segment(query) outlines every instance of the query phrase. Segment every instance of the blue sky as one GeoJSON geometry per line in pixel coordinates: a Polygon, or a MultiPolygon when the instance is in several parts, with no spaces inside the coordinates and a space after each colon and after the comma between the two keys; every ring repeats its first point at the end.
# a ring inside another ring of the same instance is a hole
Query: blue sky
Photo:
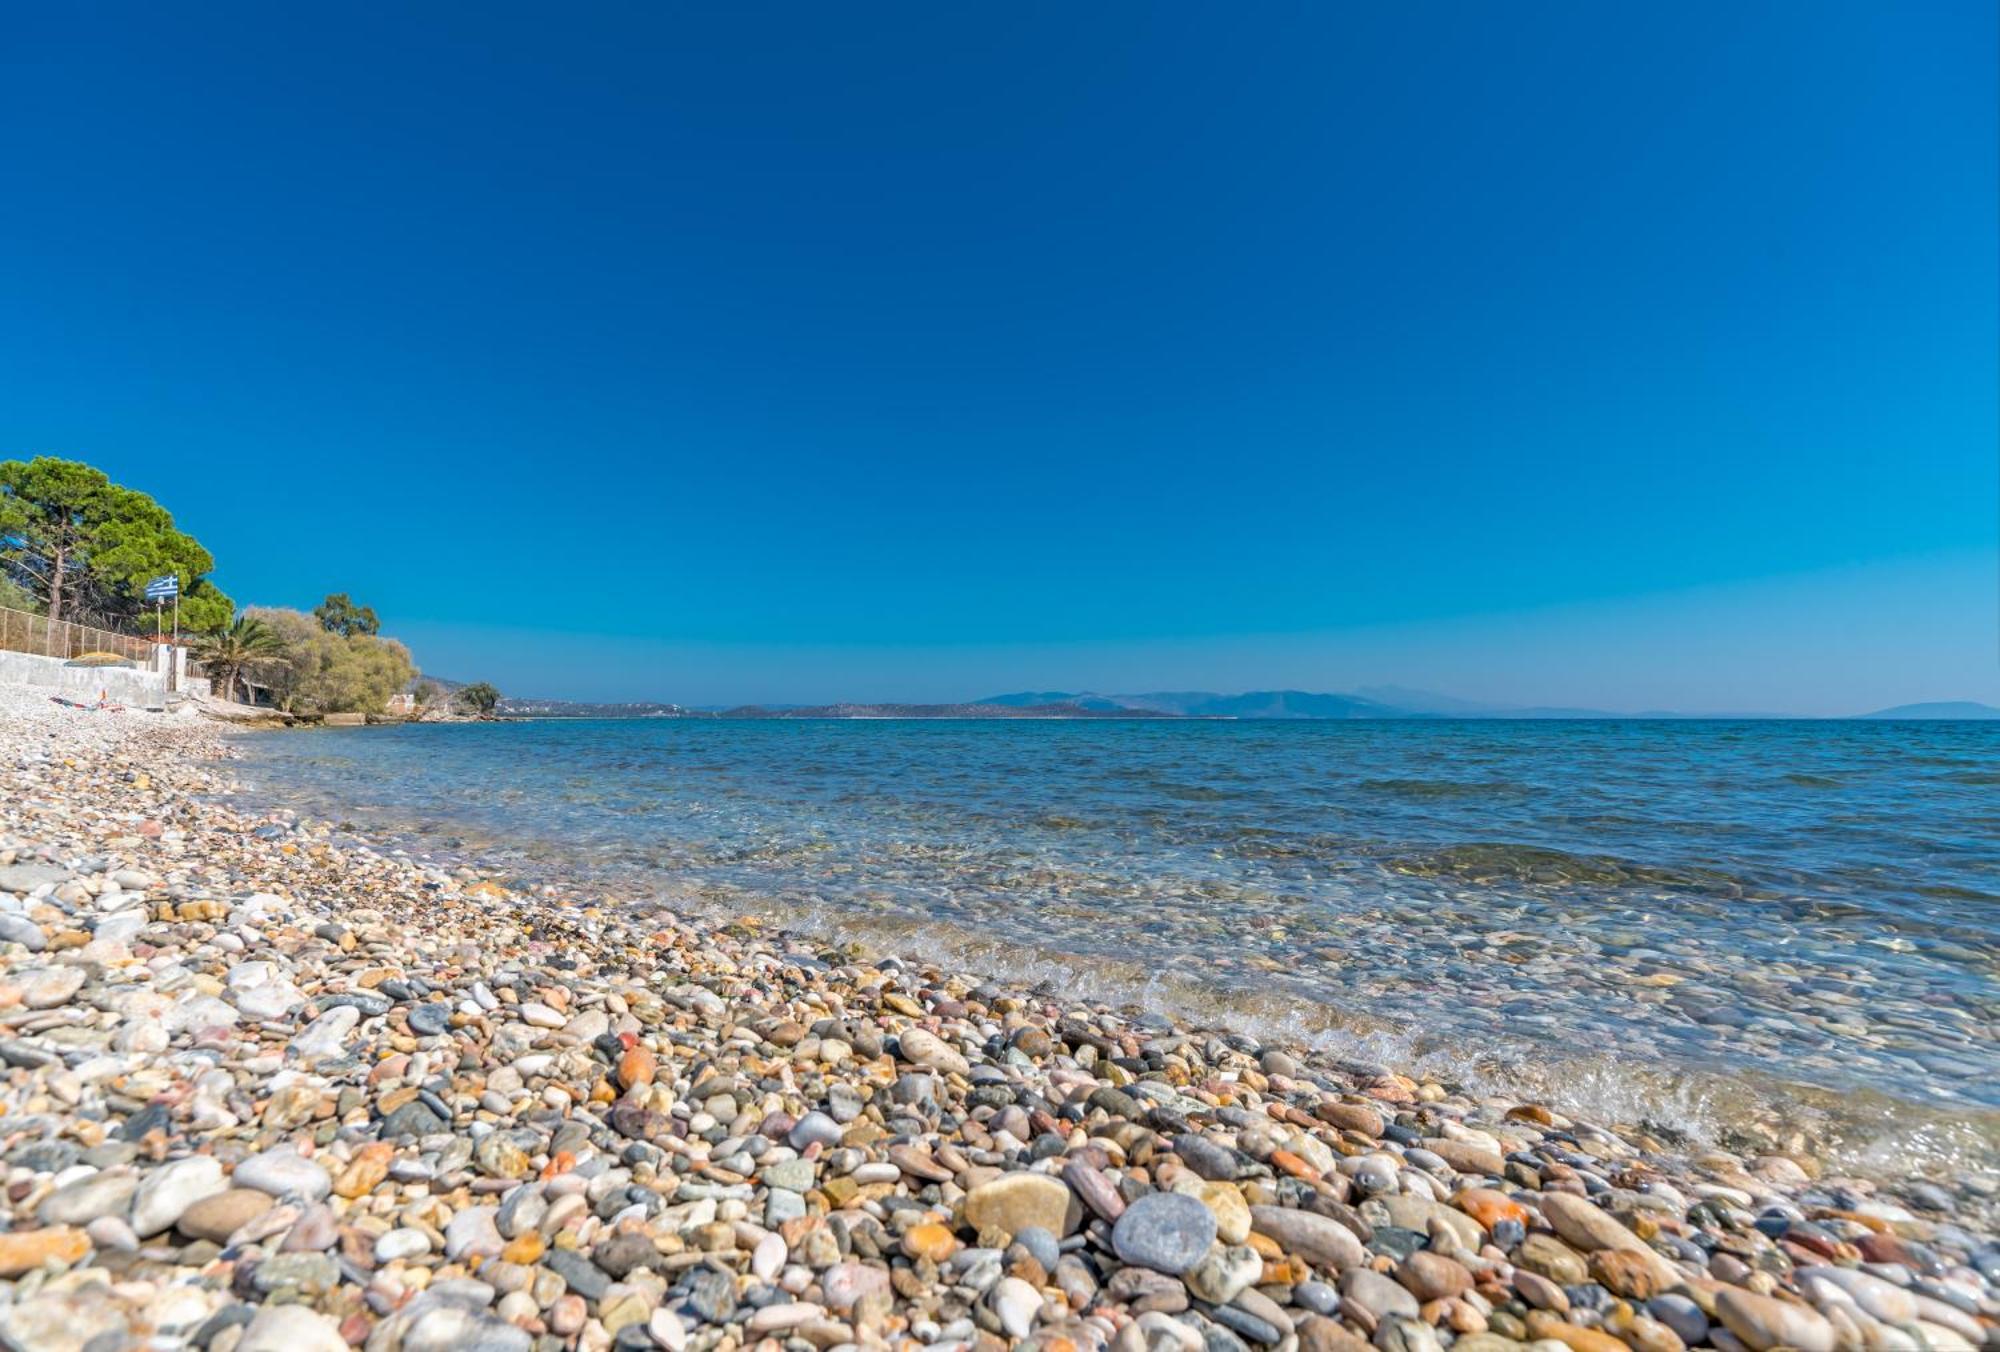
{"type": "Polygon", "coordinates": [[[13,188],[0,230],[0,452],[74,455],[159,496],[219,555],[221,583],[243,601],[305,605],[336,589],[373,604],[437,674],[491,677],[511,692],[689,700],[968,697],[1001,688],[1425,684],[1475,698],[1830,711],[1913,698],[2000,698],[1995,16],[1990,4],[1828,4],[1269,7],[874,6],[44,7],[10,13],[0,59],[0,139],[13,188]]]}

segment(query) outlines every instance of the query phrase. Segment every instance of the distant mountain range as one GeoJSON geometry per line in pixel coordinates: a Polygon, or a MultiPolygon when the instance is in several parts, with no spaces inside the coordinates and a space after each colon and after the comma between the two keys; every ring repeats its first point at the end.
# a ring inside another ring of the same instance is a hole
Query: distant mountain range
{"type": "MultiPolygon", "coordinates": [[[[1030,703],[1045,706],[1068,704],[1099,710],[1138,708],[1193,717],[1306,720],[1445,718],[1650,718],[1686,716],[1672,713],[1617,714],[1602,710],[1547,706],[1501,706],[1484,704],[1402,687],[1369,687],[1354,693],[1319,693],[1296,690],[1253,691],[1235,695],[1196,691],[1123,694],[1032,692],[992,696],[979,703],[999,705],[1030,703]]],[[[1777,715],[1737,715],[1768,718],[1777,715]]]]}
{"type": "MultiPolygon", "coordinates": [[[[1138,710],[1192,717],[1248,719],[1375,719],[1396,718],[1561,719],[1778,719],[1798,716],[1766,712],[1689,713],[1663,710],[1620,712],[1578,707],[1489,705],[1404,687],[1374,686],[1349,694],[1285,690],[1257,691],[1232,695],[1195,691],[1112,694],[1043,691],[996,695],[977,701],[981,705],[1048,708],[1066,705],[1094,711],[1138,710]]],[[[2000,708],[1969,701],[1908,704],[1857,716],[1864,719],[2000,720],[2000,708]]]]}
{"type": "MultiPolygon", "coordinates": [[[[957,704],[857,703],[686,707],[668,703],[609,703],[517,698],[503,699],[498,710],[503,716],[537,718],[818,719],[1201,719],[1272,720],[1437,719],[1771,719],[1797,716],[1763,712],[1688,713],[1673,711],[1618,712],[1576,707],[1489,705],[1404,687],[1372,686],[1353,693],[1319,693],[1296,690],[1272,690],[1230,694],[1202,691],[1168,691],[1126,694],[1026,690],[957,704]]],[[[1908,704],[1857,716],[1869,720],[2000,720],[2000,708],[1969,701],[1908,704]]]]}
{"type": "Polygon", "coordinates": [[[2000,708],[1970,701],[1951,701],[1907,704],[1858,716],[1863,719],[1882,720],[2000,720],[2000,708]]]}
{"type": "Polygon", "coordinates": [[[1028,692],[998,695],[977,701],[982,705],[1005,707],[1072,707],[1099,712],[1130,710],[1185,717],[1255,719],[1336,719],[1406,717],[1414,711],[1387,705],[1358,695],[1312,693],[1293,689],[1228,695],[1201,691],[1157,692],[1126,695],[1110,695],[1094,693],[1028,692]]]}
{"type": "Polygon", "coordinates": [[[538,699],[502,698],[496,711],[506,717],[611,719],[620,718],[679,718],[691,716],[692,711],[675,704],[654,702],[612,702],[602,703],[538,699]]]}
{"type": "Polygon", "coordinates": [[[1176,712],[1122,706],[1100,707],[1061,702],[1042,704],[1004,704],[982,701],[967,703],[935,704],[865,704],[843,703],[820,706],[744,706],[718,712],[712,716],[728,718],[815,719],[933,718],[938,719],[1154,719],[1182,717],[1176,712]]]}
{"type": "Polygon", "coordinates": [[[974,703],[934,704],[881,703],[877,704],[840,703],[827,705],[764,705],[689,707],[663,703],[601,703],[508,697],[500,702],[497,712],[506,717],[556,719],[773,719],[1155,719],[1180,717],[1173,713],[1118,706],[1089,708],[1061,702],[1045,706],[974,703]]]}

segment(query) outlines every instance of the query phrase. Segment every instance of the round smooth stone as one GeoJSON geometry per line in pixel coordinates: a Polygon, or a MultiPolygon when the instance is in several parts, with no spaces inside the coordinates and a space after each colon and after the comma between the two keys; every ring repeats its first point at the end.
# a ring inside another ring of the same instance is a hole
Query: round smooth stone
{"type": "Polygon", "coordinates": [[[1176,1193],[1155,1193],[1142,1197],[1127,1207],[1114,1228],[1112,1236],[1113,1248],[1122,1261],[1177,1276],[1199,1261],[1216,1239],[1217,1225],[1214,1214],[1196,1198],[1176,1193]]]}

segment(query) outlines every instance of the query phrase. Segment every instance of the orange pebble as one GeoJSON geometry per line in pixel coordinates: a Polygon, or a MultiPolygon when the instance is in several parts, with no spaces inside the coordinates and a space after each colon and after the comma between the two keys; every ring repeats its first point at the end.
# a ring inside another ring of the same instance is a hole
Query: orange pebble
{"type": "Polygon", "coordinates": [[[916,1225],[904,1233],[901,1239],[901,1248],[905,1255],[914,1258],[927,1258],[934,1262],[942,1262],[960,1247],[959,1242],[949,1229],[937,1222],[916,1225]]]}
{"type": "Polygon", "coordinates": [[[1280,1149],[1272,1152],[1269,1159],[1271,1165],[1296,1178],[1307,1180],[1314,1180],[1318,1178],[1318,1173],[1306,1160],[1290,1151],[1280,1149]]]}
{"type": "Polygon", "coordinates": [[[634,1046],[620,1057],[617,1069],[619,1081],[627,1089],[653,1083],[657,1072],[657,1059],[652,1052],[642,1047],[634,1046]]]}
{"type": "Polygon", "coordinates": [[[1501,1221],[1511,1220],[1526,1224],[1529,1215],[1526,1209],[1502,1193],[1492,1189],[1469,1189],[1452,1198],[1452,1203],[1458,1210],[1470,1216],[1489,1232],[1501,1221]]]}

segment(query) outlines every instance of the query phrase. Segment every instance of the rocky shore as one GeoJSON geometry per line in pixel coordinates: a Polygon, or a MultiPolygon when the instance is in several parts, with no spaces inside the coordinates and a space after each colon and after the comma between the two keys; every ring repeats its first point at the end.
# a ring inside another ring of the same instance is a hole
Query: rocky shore
{"type": "Polygon", "coordinates": [[[0,1160],[0,1345],[25,1349],[208,1348],[220,1352],[790,1348],[1306,1349],[1310,1352],[1671,1352],[1675,1349],[1959,1349],[2000,1347],[2000,1246],[1971,1221],[1992,1200],[1965,1178],[1884,1189],[1795,1154],[1731,1155],[1404,1075],[963,974],[829,950],[824,941],[627,913],[348,843],[287,817],[249,817],[213,800],[228,778],[215,732],[190,720],[68,711],[28,692],[0,691],[0,1160]]]}

